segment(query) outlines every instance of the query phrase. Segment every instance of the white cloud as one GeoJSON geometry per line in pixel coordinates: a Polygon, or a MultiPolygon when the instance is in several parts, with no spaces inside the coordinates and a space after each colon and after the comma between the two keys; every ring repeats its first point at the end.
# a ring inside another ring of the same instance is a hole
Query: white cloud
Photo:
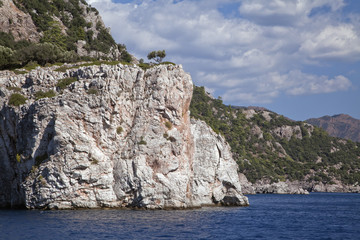
{"type": "Polygon", "coordinates": [[[302,95],[324,93],[329,93],[339,91],[344,91],[349,89],[352,85],[349,79],[341,75],[335,77],[331,79],[325,76],[320,76],[305,74],[299,71],[292,71],[286,75],[288,82],[292,83],[290,88],[286,89],[286,93],[293,95],[302,95]]]}
{"type": "Polygon", "coordinates": [[[317,34],[311,33],[309,34],[309,38],[304,41],[301,46],[300,51],[304,51],[310,58],[314,58],[325,59],[325,58],[332,59],[332,58],[337,59],[360,60],[360,35],[352,25],[348,24],[343,24],[338,26],[329,26],[325,27],[322,31],[317,34]]]}
{"type": "Polygon", "coordinates": [[[276,91],[269,91],[264,93],[252,92],[244,92],[244,89],[240,88],[237,88],[229,90],[223,94],[223,100],[225,101],[236,102],[240,102],[248,105],[248,104],[252,105],[253,104],[266,104],[271,103],[274,98],[278,96],[279,93],[276,91]]]}
{"type": "Polygon", "coordinates": [[[282,94],[295,95],[327,93],[348,90],[352,83],[340,72],[331,74],[339,76],[327,76],[307,71],[309,64],[332,67],[338,61],[359,61],[360,54],[359,16],[355,14],[344,20],[341,16],[341,10],[344,5],[344,0],[270,0],[266,1],[254,0],[204,0],[190,1],[148,0],[125,4],[114,3],[109,0],[87,0],[99,10],[106,24],[111,27],[113,35],[118,42],[125,43],[129,51],[139,58],[145,58],[148,52],[164,48],[167,52],[167,60],[183,64],[185,70],[191,72],[195,85],[205,85],[214,95],[223,94],[223,99],[234,104],[241,104],[245,100],[254,104],[271,102],[282,94]],[[225,16],[217,7],[239,2],[239,17],[225,16]]]}
{"type": "Polygon", "coordinates": [[[290,95],[304,95],[328,93],[348,90],[352,85],[351,81],[347,78],[341,75],[335,77],[330,79],[328,77],[304,73],[298,70],[293,70],[286,74],[281,74],[278,72],[272,72],[265,75],[261,75],[253,78],[249,78],[241,81],[241,84],[233,84],[241,87],[226,90],[223,99],[230,102],[235,102],[240,100],[252,104],[257,102],[260,103],[270,103],[274,98],[278,97],[281,92],[290,95]],[[250,88],[252,91],[248,92],[250,88]]]}
{"type": "Polygon", "coordinates": [[[240,13],[255,22],[262,25],[300,25],[306,23],[306,19],[313,9],[324,6],[329,6],[333,12],[344,6],[344,0],[319,0],[315,1],[311,0],[275,0],[271,1],[255,0],[244,0],[241,5],[239,9],[240,13]]]}
{"type": "Polygon", "coordinates": [[[262,71],[266,71],[267,69],[271,69],[276,63],[276,55],[272,56],[269,55],[258,49],[251,49],[239,55],[231,56],[231,58],[229,64],[230,66],[238,69],[241,68],[246,68],[246,72],[247,71],[255,73],[258,73],[262,71]]]}

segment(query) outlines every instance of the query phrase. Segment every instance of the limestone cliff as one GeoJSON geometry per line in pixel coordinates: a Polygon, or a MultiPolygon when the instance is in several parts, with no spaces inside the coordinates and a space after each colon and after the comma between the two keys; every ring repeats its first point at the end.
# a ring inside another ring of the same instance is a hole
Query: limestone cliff
{"type": "Polygon", "coordinates": [[[90,66],[58,72],[53,68],[38,68],[25,75],[16,75],[8,71],[3,71],[0,76],[0,206],[58,209],[112,207],[169,208],[199,207],[205,205],[248,205],[248,199],[242,195],[236,164],[232,157],[229,146],[221,136],[215,133],[202,121],[190,120],[189,109],[193,87],[191,78],[180,66],[162,65],[151,68],[145,72],[136,66],[119,65],[90,66]],[[16,91],[27,98],[26,102],[19,106],[11,106],[11,97],[16,91]],[[56,95],[50,98],[39,98],[39,92],[47,92],[52,89],[56,95]],[[65,88],[62,83],[71,80],[65,88]]]}

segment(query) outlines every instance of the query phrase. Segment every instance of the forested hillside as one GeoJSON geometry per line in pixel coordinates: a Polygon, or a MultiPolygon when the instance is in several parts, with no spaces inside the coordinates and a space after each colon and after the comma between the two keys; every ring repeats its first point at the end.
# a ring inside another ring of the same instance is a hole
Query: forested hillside
{"type": "Polygon", "coordinates": [[[266,179],[273,182],[289,180],[293,181],[297,180],[317,183],[332,184],[339,181],[348,185],[358,185],[360,181],[360,144],[350,141],[329,136],[324,130],[304,122],[296,122],[265,109],[238,108],[224,105],[221,99],[214,99],[206,93],[204,87],[194,87],[193,97],[190,109],[192,117],[206,121],[216,132],[222,134],[230,144],[234,158],[238,163],[240,171],[245,174],[249,181],[253,182],[266,179]]]}
{"type": "Polygon", "coordinates": [[[89,5],[85,0],[2,0],[0,3],[1,26],[0,24],[0,70],[5,69],[25,66],[30,63],[36,63],[41,65],[50,64],[57,62],[73,62],[81,60],[107,59],[112,60],[132,61],[132,57],[126,50],[125,45],[117,44],[112,37],[109,30],[105,26],[97,10],[89,5]]]}

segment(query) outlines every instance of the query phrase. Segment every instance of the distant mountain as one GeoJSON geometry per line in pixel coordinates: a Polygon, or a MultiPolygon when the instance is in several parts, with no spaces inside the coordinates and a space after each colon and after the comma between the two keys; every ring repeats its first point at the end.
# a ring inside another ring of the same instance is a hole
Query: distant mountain
{"type": "Polygon", "coordinates": [[[320,118],[312,118],[305,121],[311,124],[322,128],[326,131],[332,136],[351,140],[356,142],[360,142],[360,120],[345,114],[338,114],[340,115],[328,116],[324,116],[320,118]]]}

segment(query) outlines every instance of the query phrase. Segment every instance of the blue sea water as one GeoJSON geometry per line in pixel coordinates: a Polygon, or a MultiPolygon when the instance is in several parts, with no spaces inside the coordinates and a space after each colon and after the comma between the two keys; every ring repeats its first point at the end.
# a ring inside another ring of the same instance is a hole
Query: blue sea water
{"type": "Polygon", "coordinates": [[[55,211],[25,210],[0,210],[0,239],[135,239],[360,239],[360,194],[320,193],[313,193],[309,195],[248,195],[251,206],[247,207],[218,207],[189,210],[159,210],[155,211],[145,210],[71,210],[55,211]]]}

